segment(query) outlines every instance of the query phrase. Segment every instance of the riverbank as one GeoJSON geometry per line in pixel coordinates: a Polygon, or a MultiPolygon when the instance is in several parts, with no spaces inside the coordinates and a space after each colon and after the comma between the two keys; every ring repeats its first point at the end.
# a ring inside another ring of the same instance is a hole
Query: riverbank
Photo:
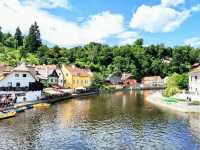
{"type": "Polygon", "coordinates": [[[65,100],[69,100],[70,99],[82,97],[86,96],[93,95],[101,93],[108,93],[106,92],[111,93],[125,90],[129,90],[127,89],[114,89],[116,90],[108,91],[100,91],[90,92],[80,93],[76,94],[76,93],[71,94],[57,95],[46,97],[45,97],[42,99],[35,101],[31,101],[18,103],[13,106],[15,107],[10,107],[2,109],[1,111],[17,109],[28,106],[29,107],[35,104],[43,103],[47,103],[51,104],[65,100]]]}
{"type": "MultiPolygon", "coordinates": [[[[67,100],[71,99],[76,98],[82,97],[90,95],[98,94],[98,92],[89,92],[85,93],[73,94],[61,96],[55,96],[53,97],[52,95],[52,98],[45,98],[41,100],[35,101],[26,102],[18,103],[14,105],[14,109],[23,108],[21,107],[31,106],[35,104],[43,103],[47,103],[52,104],[60,101],[67,100]]],[[[13,107],[11,108],[5,108],[5,110],[13,109],[13,107]]],[[[2,111],[4,111],[3,109],[2,111]]]]}
{"type": "Polygon", "coordinates": [[[165,99],[160,92],[157,92],[153,94],[149,96],[148,96],[146,100],[152,104],[158,107],[163,108],[174,111],[186,113],[200,113],[200,105],[188,105],[188,102],[186,101],[180,101],[176,100],[178,101],[174,103],[167,102],[162,99],[165,99]]]}

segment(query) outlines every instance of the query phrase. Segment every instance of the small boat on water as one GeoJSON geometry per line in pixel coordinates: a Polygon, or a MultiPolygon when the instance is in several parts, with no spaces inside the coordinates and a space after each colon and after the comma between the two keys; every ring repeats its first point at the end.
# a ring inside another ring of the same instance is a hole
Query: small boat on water
{"type": "Polygon", "coordinates": [[[21,107],[16,109],[16,113],[26,112],[24,111],[28,108],[26,107],[21,107]]]}
{"type": "Polygon", "coordinates": [[[9,118],[14,117],[16,116],[16,112],[14,111],[11,111],[7,112],[0,112],[0,120],[9,118]]]}
{"type": "Polygon", "coordinates": [[[32,109],[33,107],[33,105],[31,104],[27,104],[26,107],[28,109],[32,109]]]}
{"type": "Polygon", "coordinates": [[[40,103],[39,104],[35,104],[34,103],[33,108],[47,108],[51,105],[47,103],[40,103]]]}

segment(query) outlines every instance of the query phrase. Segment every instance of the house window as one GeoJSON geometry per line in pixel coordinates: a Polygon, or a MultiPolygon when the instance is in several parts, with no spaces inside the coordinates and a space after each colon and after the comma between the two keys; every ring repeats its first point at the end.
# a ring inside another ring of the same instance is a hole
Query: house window
{"type": "Polygon", "coordinates": [[[20,87],[20,83],[18,81],[16,84],[16,87],[20,87]]]}
{"type": "Polygon", "coordinates": [[[68,76],[68,73],[66,73],[66,76],[68,76]]]}
{"type": "Polygon", "coordinates": [[[19,77],[19,74],[15,74],[15,77],[19,77]]]}
{"type": "Polygon", "coordinates": [[[73,84],[75,84],[75,80],[73,80],[73,84]]]}
{"type": "Polygon", "coordinates": [[[27,77],[27,74],[23,74],[23,77],[27,77]]]}
{"type": "Polygon", "coordinates": [[[50,82],[53,82],[53,79],[51,79],[50,82]]]}
{"type": "Polygon", "coordinates": [[[199,79],[197,78],[199,77],[195,76],[195,80],[199,79]]]}
{"type": "Polygon", "coordinates": [[[77,80],[77,84],[79,84],[79,80],[77,80]]]}
{"type": "Polygon", "coordinates": [[[8,87],[12,87],[12,82],[8,82],[8,87]]]}

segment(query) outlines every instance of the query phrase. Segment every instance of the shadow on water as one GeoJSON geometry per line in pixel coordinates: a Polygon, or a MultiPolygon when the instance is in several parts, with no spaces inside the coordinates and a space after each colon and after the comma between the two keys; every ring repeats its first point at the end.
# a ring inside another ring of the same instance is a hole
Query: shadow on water
{"type": "Polygon", "coordinates": [[[49,109],[39,110],[29,110],[25,113],[17,115],[17,117],[6,120],[0,122],[0,149],[81,149],[200,149],[199,128],[200,116],[197,114],[179,114],[172,112],[162,110],[148,103],[145,99],[153,91],[125,91],[108,94],[104,94],[69,100],[64,101],[51,106],[49,109]]]}

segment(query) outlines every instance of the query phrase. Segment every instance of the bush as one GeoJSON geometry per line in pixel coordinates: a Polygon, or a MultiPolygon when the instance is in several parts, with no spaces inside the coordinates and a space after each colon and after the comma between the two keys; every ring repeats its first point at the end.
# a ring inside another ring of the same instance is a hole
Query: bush
{"type": "Polygon", "coordinates": [[[166,89],[164,91],[164,95],[170,97],[168,96],[172,96],[176,94],[177,93],[178,93],[183,89],[187,88],[188,84],[188,75],[184,74],[179,74],[175,73],[171,75],[168,79],[166,85],[166,89]]]}

